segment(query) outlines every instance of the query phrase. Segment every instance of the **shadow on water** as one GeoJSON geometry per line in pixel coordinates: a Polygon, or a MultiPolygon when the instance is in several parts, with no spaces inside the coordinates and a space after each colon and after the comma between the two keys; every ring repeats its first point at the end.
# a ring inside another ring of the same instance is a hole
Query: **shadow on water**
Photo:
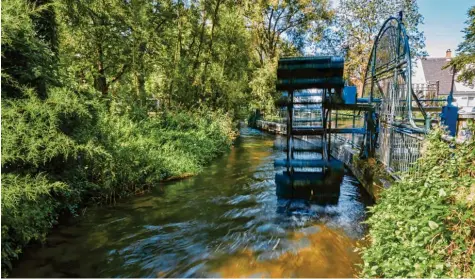
{"type": "Polygon", "coordinates": [[[255,276],[291,277],[351,277],[354,273],[354,264],[360,261],[359,256],[353,251],[357,242],[365,234],[365,227],[361,223],[365,218],[365,208],[370,202],[369,196],[361,189],[357,180],[349,173],[344,176],[337,203],[333,205],[320,205],[303,200],[277,199],[275,191],[273,160],[283,153],[273,148],[274,137],[249,128],[241,129],[241,135],[232,149],[205,169],[201,174],[188,179],[160,184],[147,194],[122,201],[117,206],[91,209],[77,224],[59,227],[51,234],[42,248],[31,249],[25,254],[12,272],[11,277],[243,277],[255,276]]]}

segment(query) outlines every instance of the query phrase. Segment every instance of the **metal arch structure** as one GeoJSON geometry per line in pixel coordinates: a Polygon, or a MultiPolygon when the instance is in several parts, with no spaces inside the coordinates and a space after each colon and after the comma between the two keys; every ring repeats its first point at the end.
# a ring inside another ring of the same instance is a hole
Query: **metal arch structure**
{"type": "Polygon", "coordinates": [[[411,55],[408,37],[403,23],[395,17],[391,17],[385,21],[376,38],[372,50],[365,76],[363,88],[363,97],[368,98],[368,103],[380,103],[381,107],[379,109],[381,120],[390,122],[411,129],[421,130],[426,130],[426,122],[428,117],[414,92],[412,88],[412,76],[411,55]],[[416,124],[422,120],[425,121],[421,124],[416,124]]]}
{"type": "Polygon", "coordinates": [[[384,23],[375,39],[365,76],[361,100],[365,100],[375,108],[374,115],[366,115],[375,122],[378,131],[374,133],[368,130],[365,139],[366,146],[374,146],[378,159],[389,168],[395,171],[408,171],[410,164],[418,157],[422,136],[428,132],[430,120],[412,88],[412,78],[411,55],[408,37],[403,23],[398,18],[390,17],[384,23]]]}

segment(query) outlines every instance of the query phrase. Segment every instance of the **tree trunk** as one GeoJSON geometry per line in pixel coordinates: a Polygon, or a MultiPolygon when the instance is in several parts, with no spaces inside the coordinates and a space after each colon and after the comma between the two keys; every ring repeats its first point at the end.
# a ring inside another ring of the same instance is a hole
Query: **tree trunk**
{"type": "Polygon", "coordinates": [[[219,9],[220,3],[221,5],[221,0],[217,0],[216,6],[214,11],[212,25],[211,29],[211,33],[208,50],[208,55],[205,62],[205,66],[202,78],[202,94],[204,93],[205,89],[206,79],[208,66],[210,62],[210,58],[212,55],[212,51],[214,35],[215,26],[217,25],[219,9]]]}
{"type": "MultiPolygon", "coordinates": [[[[207,8],[203,7],[203,18],[201,27],[200,38],[198,46],[198,50],[193,64],[192,72],[192,76],[190,82],[194,83],[197,73],[197,71],[199,63],[199,59],[203,45],[205,28],[206,24],[206,9],[207,8]]],[[[198,96],[199,94],[198,90],[193,90],[193,101],[197,101],[198,100],[198,96]]]]}
{"type": "Polygon", "coordinates": [[[95,89],[101,92],[103,97],[104,97],[108,95],[108,86],[105,73],[104,64],[104,56],[103,52],[102,45],[99,43],[97,47],[98,58],[97,63],[97,71],[94,82],[95,89]]]}
{"type": "Polygon", "coordinates": [[[146,105],[146,97],[145,82],[145,78],[144,55],[147,47],[146,43],[142,42],[139,46],[138,53],[139,53],[138,60],[138,69],[135,74],[136,78],[137,86],[137,93],[138,97],[140,100],[142,105],[146,105]]]}
{"type": "MultiPolygon", "coordinates": [[[[193,66],[193,72],[195,76],[195,70],[197,69],[199,62],[199,58],[202,48],[202,44],[203,44],[205,28],[206,18],[206,10],[207,9],[203,8],[203,19],[201,27],[200,37],[197,54],[196,54],[193,66]]],[[[194,78],[193,79],[194,81],[194,78]]]]}

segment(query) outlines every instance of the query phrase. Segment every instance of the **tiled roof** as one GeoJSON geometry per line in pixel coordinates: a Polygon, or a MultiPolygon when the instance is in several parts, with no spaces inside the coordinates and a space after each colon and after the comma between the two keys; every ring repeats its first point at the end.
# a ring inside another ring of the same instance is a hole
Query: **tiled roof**
{"type": "Polygon", "coordinates": [[[421,60],[423,68],[424,75],[427,82],[434,82],[439,81],[439,94],[449,94],[451,87],[452,76],[450,68],[442,70],[442,67],[446,65],[449,61],[445,58],[425,58],[421,60]]]}
{"type": "MultiPolygon", "coordinates": [[[[446,65],[451,59],[443,58],[423,58],[421,61],[424,74],[426,82],[434,82],[439,81],[439,95],[445,95],[449,94],[451,89],[452,75],[452,70],[449,68],[442,70],[442,67],[446,65]]],[[[454,95],[465,94],[475,94],[475,88],[471,88],[464,85],[458,82],[455,82],[454,87],[454,95]]]]}

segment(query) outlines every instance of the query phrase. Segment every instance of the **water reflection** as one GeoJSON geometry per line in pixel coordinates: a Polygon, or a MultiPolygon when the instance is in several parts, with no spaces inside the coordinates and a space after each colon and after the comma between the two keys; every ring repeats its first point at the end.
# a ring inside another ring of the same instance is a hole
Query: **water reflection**
{"type": "Polygon", "coordinates": [[[251,129],[243,129],[239,140],[230,152],[205,169],[202,174],[185,180],[169,182],[159,185],[150,193],[123,201],[114,207],[106,208],[88,209],[87,214],[77,224],[60,227],[51,234],[43,248],[29,250],[13,271],[11,277],[153,277],[260,276],[349,277],[354,273],[348,271],[360,259],[353,251],[356,241],[362,237],[365,229],[361,222],[365,217],[365,207],[369,202],[369,197],[360,190],[358,183],[350,174],[344,176],[337,205],[320,205],[302,200],[276,199],[273,160],[282,153],[273,149],[273,137],[251,129]]]}
{"type": "Polygon", "coordinates": [[[360,263],[359,256],[348,248],[356,246],[356,241],[337,230],[331,229],[324,225],[319,225],[305,228],[294,232],[286,239],[281,242],[279,238],[272,250],[260,254],[248,249],[244,249],[233,255],[224,257],[215,263],[217,266],[213,275],[227,277],[276,277],[280,278],[287,277],[325,277],[344,278],[353,277],[356,271],[355,267],[355,263],[360,263]],[[289,248],[280,251],[276,250],[279,245],[289,248]]]}

